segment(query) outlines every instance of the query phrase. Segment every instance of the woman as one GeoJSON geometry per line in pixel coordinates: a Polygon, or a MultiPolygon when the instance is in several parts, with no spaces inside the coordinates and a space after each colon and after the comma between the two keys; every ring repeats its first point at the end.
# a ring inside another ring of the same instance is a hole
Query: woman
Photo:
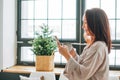
{"type": "Polygon", "coordinates": [[[60,42],[56,42],[58,43],[59,52],[66,58],[67,62],[64,72],[64,75],[70,80],[108,80],[109,74],[109,62],[108,53],[110,53],[111,45],[110,31],[109,22],[106,14],[102,9],[96,8],[91,8],[93,9],[86,10],[86,11],[83,17],[83,25],[82,27],[84,31],[84,38],[87,44],[82,53],[80,56],[76,54],[76,53],[73,48],[70,52],[68,51],[66,46],[65,45],[61,45],[60,42]]]}

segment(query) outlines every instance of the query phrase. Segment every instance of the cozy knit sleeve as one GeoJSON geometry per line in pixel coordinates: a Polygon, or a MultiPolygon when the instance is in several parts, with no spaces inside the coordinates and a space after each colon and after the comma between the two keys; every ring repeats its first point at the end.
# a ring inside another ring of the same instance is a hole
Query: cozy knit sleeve
{"type": "Polygon", "coordinates": [[[87,80],[93,75],[94,75],[104,61],[104,59],[106,55],[105,56],[106,50],[104,49],[106,49],[103,45],[99,44],[95,44],[95,45],[91,47],[93,48],[91,48],[84,53],[81,53],[85,55],[85,56],[84,58],[83,57],[79,57],[79,58],[83,58],[83,59],[79,59],[81,60],[83,60],[79,62],[75,60],[75,59],[71,57],[68,61],[68,63],[67,63],[64,71],[64,75],[70,79],[68,80],[87,80]]]}

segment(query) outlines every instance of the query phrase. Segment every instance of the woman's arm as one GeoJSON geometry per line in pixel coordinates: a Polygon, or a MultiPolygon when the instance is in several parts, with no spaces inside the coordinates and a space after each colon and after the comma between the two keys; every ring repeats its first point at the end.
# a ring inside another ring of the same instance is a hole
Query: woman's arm
{"type": "MultiPolygon", "coordinates": [[[[87,51],[88,54],[84,53],[81,54],[86,54],[81,57],[82,58],[80,62],[79,60],[79,62],[75,60],[72,58],[71,57],[66,65],[64,73],[66,77],[67,76],[69,79],[70,80],[87,80],[95,74],[96,72],[100,67],[100,66],[104,61],[106,57],[107,56],[105,50],[106,52],[107,47],[106,49],[104,46],[98,47],[100,46],[95,46],[94,48],[90,48],[92,49],[87,51]]],[[[107,62],[106,63],[107,65],[107,62]]]]}

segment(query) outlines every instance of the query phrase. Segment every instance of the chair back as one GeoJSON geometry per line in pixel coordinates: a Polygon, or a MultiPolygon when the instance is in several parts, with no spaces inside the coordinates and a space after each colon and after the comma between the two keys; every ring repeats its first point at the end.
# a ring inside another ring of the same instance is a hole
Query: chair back
{"type": "Polygon", "coordinates": [[[31,79],[29,80],[55,80],[55,73],[51,72],[33,72],[31,73],[29,78],[31,79]]]}

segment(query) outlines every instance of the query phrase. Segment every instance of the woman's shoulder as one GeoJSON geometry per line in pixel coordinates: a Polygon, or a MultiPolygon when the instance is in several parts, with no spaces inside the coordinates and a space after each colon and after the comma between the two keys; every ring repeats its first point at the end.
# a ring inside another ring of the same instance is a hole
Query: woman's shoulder
{"type": "Polygon", "coordinates": [[[92,44],[95,45],[105,45],[107,44],[103,41],[96,41],[92,44]]]}
{"type": "Polygon", "coordinates": [[[103,41],[96,41],[90,46],[93,47],[97,48],[100,47],[106,47],[106,43],[103,41]]]}
{"type": "Polygon", "coordinates": [[[106,43],[103,41],[96,41],[91,45],[90,46],[88,45],[83,49],[95,50],[102,49],[100,48],[105,48],[106,47],[106,43]]]}

